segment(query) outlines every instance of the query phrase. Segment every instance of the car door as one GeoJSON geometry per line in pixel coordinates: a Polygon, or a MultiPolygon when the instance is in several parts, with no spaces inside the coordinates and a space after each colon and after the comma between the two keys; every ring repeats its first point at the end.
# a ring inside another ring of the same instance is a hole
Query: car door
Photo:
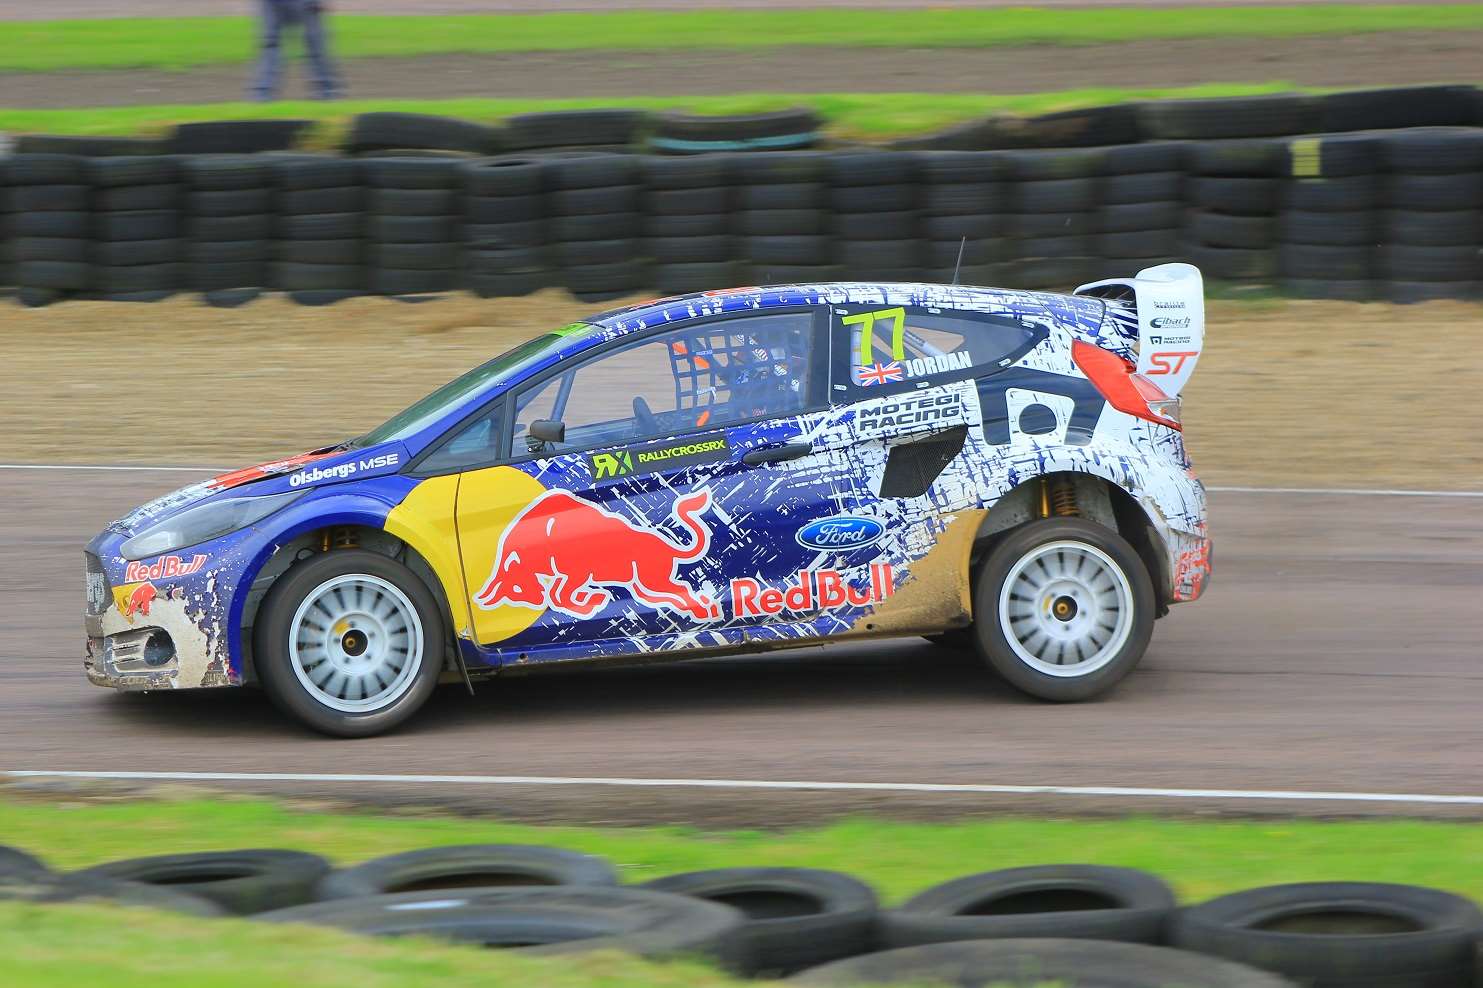
{"type": "Polygon", "coordinates": [[[753,638],[805,634],[826,593],[831,601],[841,590],[809,571],[818,554],[798,533],[839,514],[841,499],[840,457],[809,440],[827,411],[827,313],[819,306],[796,307],[690,321],[614,342],[527,383],[512,394],[507,405],[508,465],[465,473],[461,480],[456,514],[477,643],[509,657],[538,661],[682,646],[724,646],[753,638]]]}

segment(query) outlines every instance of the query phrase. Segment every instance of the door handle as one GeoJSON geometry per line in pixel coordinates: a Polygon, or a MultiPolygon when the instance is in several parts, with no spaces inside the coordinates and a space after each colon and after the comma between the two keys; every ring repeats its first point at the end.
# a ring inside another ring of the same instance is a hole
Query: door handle
{"type": "Polygon", "coordinates": [[[810,443],[791,443],[780,446],[774,446],[750,450],[743,455],[742,460],[747,465],[756,466],[787,461],[802,457],[814,451],[810,443]]]}

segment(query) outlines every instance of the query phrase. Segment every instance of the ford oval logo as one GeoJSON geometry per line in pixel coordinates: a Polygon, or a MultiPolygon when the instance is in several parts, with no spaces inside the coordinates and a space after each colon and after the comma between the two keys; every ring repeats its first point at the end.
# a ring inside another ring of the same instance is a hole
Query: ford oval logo
{"type": "Polygon", "coordinates": [[[798,530],[796,538],[801,545],[815,550],[848,550],[871,544],[882,536],[884,529],[880,522],[869,518],[845,516],[837,516],[812,522],[798,530]]]}

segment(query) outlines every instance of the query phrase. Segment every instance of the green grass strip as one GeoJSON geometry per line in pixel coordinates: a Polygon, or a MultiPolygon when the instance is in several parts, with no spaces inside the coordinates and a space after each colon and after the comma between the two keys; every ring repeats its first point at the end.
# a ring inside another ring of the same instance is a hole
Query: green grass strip
{"type": "MultiPolygon", "coordinates": [[[[333,19],[333,46],[339,58],[499,52],[778,48],[785,46],[967,48],[1034,44],[1073,45],[1148,39],[1285,37],[1403,31],[1466,31],[1483,29],[1483,5],[1367,5],[1327,4],[1298,6],[1064,9],[1015,8],[880,10],[693,11],[420,16],[337,15],[333,19]]],[[[249,17],[185,17],[164,19],[72,20],[4,23],[5,45],[0,50],[0,70],[46,71],[64,69],[140,68],[169,69],[243,62],[252,56],[256,27],[249,17]]]]}
{"type": "Polygon", "coordinates": [[[1382,820],[1349,822],[1127,819],[1083,820],[1001,818],[938,824],[856,819],[819,827],[778,832],[706,832],[672,827],[620,828],[530,825],[453,817],[311,812],[256,798],[208,800],[51,803],[0,800],[0,830],[5,842],[43,857],[55,868],[74,868],[128,856],[267,846],[312,850],[343,864],[417,848],[468,843],[528,843],[574,849],[611,858],[631,883],[682,871],[739,866],[804,866],[846,871],[875,886],[887,902],[899,901],[929,885],[977,871],[1028,865],[1075,862],[1144,868],[1166,878],[1186,903],[1260,885],[1299,881],[1352,880],[1412,883],[1449,890],[1483,901],[1483,826],[1473,823],[1382,820]]]}
{"type": "Polygon", "coordinates": [[[541,100],[536,99],[352,100],[336,102],[295,101],[266,104],[230,103],[70,109],[0,109],[0,132],[125,136],[162,134],[175,124],[208,120],[300,118],[322,121],[326,126],[314,139],[315,146],[332,146],[354,114],[386,110],[436,114],[490,123],[518,113],[572,109],[630,107],[655,110],[675,109],[704,114],[756,113],[802,105],[814,106],[825,119],[830,133],[836,137],[877,139],[932,132],[945,126],[1000,112],[1028,115],[1145,99],[1241,96],[1293,91],[1298,88],[1282,81],[1246,84],[1215,84],[1179,89],[1129,89],[1101,88],[1018,95],[893,93],[755,94],[709,97],[605,97],[541,100]]]}

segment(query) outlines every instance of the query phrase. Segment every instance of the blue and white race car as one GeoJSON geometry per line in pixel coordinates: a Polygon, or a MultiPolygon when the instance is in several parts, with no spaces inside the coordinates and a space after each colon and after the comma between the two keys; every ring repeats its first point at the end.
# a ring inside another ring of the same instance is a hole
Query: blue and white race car
{"type": "Polygon", "coordinates": [[[536,338],[474,369],[356,440],[228,474],[161,497],[111,525],[87,546],[87,676],[96,684],[131,690],[260,684],[278,705],[319,731],[350,737],[390,730],[424,704],[439,680],[468,681],[541,665],[738,653],[849,638],[928,635],[968,642],[1010,683],[1039,698],[1066,701],[1098,696],[1134,669],[1168,605],[1200,596],[1211,574],[1205,498],[1182,445],[1179,393],[1195,367],[1203,340],[1203,287],[1197,269],[1170,263],[1063,295],[929,284],[817,284],[707,292],[616,310],[536,338]]]}

